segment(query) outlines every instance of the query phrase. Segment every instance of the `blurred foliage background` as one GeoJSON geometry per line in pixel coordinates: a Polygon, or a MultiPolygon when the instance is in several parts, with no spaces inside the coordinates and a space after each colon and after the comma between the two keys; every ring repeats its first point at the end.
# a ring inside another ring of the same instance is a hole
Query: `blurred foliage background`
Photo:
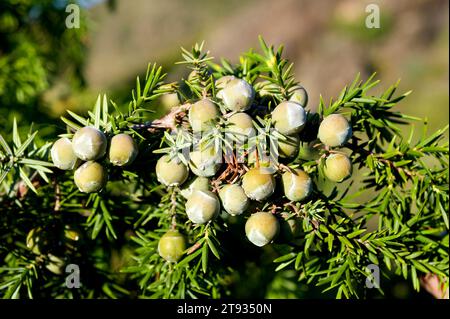
{"type": "MultiPolygon", "coordinates": [[[[193,43],[204,40],[213,57],[236,61],[239,54],[257,45],[257,36],[262,35],[268,43],[285,44],[285,55],[294,62],[297,79],[307,88],[310,97],[309,108],[315,110],[321,93],[325,99],[333,98],[360,71],[363,79],[376,70],[380,80],[387,85],[401,79],[400,89],[413,91],[409,98],[400,104],[401,111],[411,115],[428,118],[431,132],[448,123],[449,109],[448,73],[449,37],[449,3],[445,0],[428,0],[369,1],[347,0],[335,1],[277,0],[218,1],[204,0],[112,0],[108,1],[92,0],[77,1],[81,8],[80,29],[68,29],[65,24],[67,4],[75,1],[59,0],[1,0],[0,5],[0,132],[8,137],[15,116],[23,130],[28,130],[31,123],[38,128],[42,139],[55,137],[54,133],[61,133],[64,127],[58,119],[67,109],[82,112],[92,108],[98,93],[105,93],[120,105],[128,96],[137,75],[144,75],[148,62],[158,62],[169,73],[168,82],[188,76],[188,70],[174,64],[180,57],[180,45],[189,48],[193,43]],[[371,2],[380,7],[381,29],[369,29],[365,27],[366,7],[371,2]]],[[[258,287],[261,277],[274,276],[272,264],[266,266],[262,259],[260,264],[244,265],[245,269],[239,274],[248,282],[235,291],[236,297],[296,298],[301,297],[319,297],[319,292],[303,285],[295,285],[289,279],[293,272],[279,272],[268,287],[258,287]]],[[[386,290],[386,297],[405,298],[429,297],[425,292],[415,295],[408,283],[398,281],[386,290]]],[[[153,106],[157,116],[167,111],[171,104],[166,101],[157,101],[153,106]]]]}

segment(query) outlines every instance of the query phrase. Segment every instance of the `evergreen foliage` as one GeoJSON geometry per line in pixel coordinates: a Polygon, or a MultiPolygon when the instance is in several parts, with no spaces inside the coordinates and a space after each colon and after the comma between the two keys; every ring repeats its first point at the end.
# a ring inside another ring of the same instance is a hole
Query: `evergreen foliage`
{"type": "Polygon", "coordinates": [[[296,284],[305,283],[333,293],[338,298],[365,298],[366,292],[367,265],[379,265],[384,281],[399,275],[411,281],[416,290],[420,289],[419,277],[428,273],[437,274],[444,282],[448,276],[448,195],[448,143],[443,138],[449,126],[432,133],[426,132],[426,121],[399,113],[394,107],[411,93],[397,94],[398,82],[377,96],[370,93],[379,82],[374,75],[363,81],[359,76],[334,99],[327,102],[321,99],[316,113],[308,111],[305,125],[300,134],[300,151],[293,158],[278,158],[277,142],[288,138],[274,130],[270,112],[280,103],[290,99],[301,86],[293,74],[293,65],[283,58],[283,47],[268,46],[260,37],[261,53],[251,50],[242,55],[235,65],[223,59],[217,64],[201,43],[182,51],[182,63],[192,71],[189,77],[173,83],[165,83],[166,74],[155,64],[149,64],[144,80],[138,77],[127,105],[118,105],[101,94],[86,117],[69,111],[62,119],[67,129],[58,136],[70,138],[83,126],[93,126],[104,132],[108,138],[125,132],[137,142],[139,151],[134,163],[123,167],[112,166],[106,157],[99,161],[108,171],[108,182],[102,192],[87,194],[80,192],[74,183],[72,171],[61,171],[54,167],[49,156],[53,140],[40,144],[36,140],[37,132],[32,127],[26,136],[20,136],[14,121],[11,140],[0,136],[0,294],[6,298],[216,298],[235,296],[239,285],[245,285],[245,266],[252,262],[263,267],[270,263],[263,281],[267,282],[277,272],[295,271],[286,280],[296,284]],[[243,215],[231,216],[222,211],[218,218],[201,225],[194,224],[186,217],[184,190],[189,181],[179,186],[165,187],[158,182],[155,170],[157,160],[164,154],[187,165],[189,150],[199,144],[212,147],[224,160],[219,171],[210,180],[211,191],[215,192],[225,184],[239,181],[251,165],[262,166],[268,158],[276,180],[284,172],[299,168],[305,171],[313,180],[313,189],[307,199],[296,202],[287,199],[278,184],[274,194],[261,202],[253,202],[243,215]],[[222,100],[217,97],[217,79],[230,75],[246,80],[256,91],[250,114],[257,133],[245,143],[244,149],[255,148],[256,162],[239,161],[228,152],[233,145],[227,137],[227,112],[222,100]],[[271,212],[277,217],[282,229],[274,242],[262,248],[252,246],[245,236],[245,222],[254,212],[271,212]],[[335,113],[343,114],[351,124],[353,135],[342,147],[326,147],[317,140],[317,132],[322,118],[335,113]],[[212,99],[226,116],[213,123],[209,131],[199,136],[189,128],[188,115],[190,106],[201,98],[212,99]],[[178,263],[167,262],[158,253],[158,241],[167,231],[175,229],[186,237],[187,249],[178,263]],[[325,179],[323,166],[328,156],[337,153],[346,153],[353,165],[353,175],[341,184],[331,183],[325,179]],[[164,117],[153,121],[147,121],[148,104],[166,94],[177,94],[181,104],[164,117]],[[78,264],[81,271],[81,289],[69,289],[65,286],[66,264],[78,264]],[[298,226],[291,238],[285,238],[283,231],[287,222],[298,226]],[[314,147],[316,155],[304,160],[301,148],[314,147]],[[424,131],[419,134],[415,132],[413,123],[424,124],[424,131]],[[30,248],[30,238],[39,243],[39,252],[30,248]]]}

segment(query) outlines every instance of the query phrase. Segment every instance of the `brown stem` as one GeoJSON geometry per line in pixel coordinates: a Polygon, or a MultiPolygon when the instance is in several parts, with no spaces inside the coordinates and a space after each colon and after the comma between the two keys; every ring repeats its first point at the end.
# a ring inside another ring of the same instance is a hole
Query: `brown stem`
{"type": "Polygon", "coordinates": [[[201,247],[201,243],[197,242],[192,246],[191,246],[187,252],[188,255],[191,254],[201,247]]]}
{"type": "MultiPolygon", "coordinates": [[[[24,199],[27,194],[29,190],[29,188],[24,181],[20,180],[16,185],[17,185],[17,192],[19,199],[20,200],[24,199]]],[[[30,178],[31,183],[35,186],[36,189],[40,187],[41,186],[40,184],[39,177],[40,177],[37,172],[34,172],[30,178]]]]}
{"type": "Polygon", "coordinates": [[[186,115],[186,112],[191,108],[191,104],[187,103],[172,108],[170,112],[161,118],[160,119],[156,119],[151,122],[144,124],[139,124],[134,126],[133,129],[146,129],[150,132],[154,132],[159,129],[165,129],[176,130],[177,123],[179,123],[182,118],[186,115]]]}

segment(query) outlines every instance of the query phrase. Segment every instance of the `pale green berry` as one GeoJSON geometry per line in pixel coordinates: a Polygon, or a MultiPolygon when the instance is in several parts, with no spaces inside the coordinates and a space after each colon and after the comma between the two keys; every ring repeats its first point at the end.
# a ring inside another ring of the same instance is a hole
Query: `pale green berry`
{"type": "Polygon", "coordinates": [[[249,198],[254,200],[261,201],[272,195],[275,189],[275,180],[269,168],[259,167],[261,168],[253,168],[248,171],[244,175],[242,179],[242,187],[245,193],[249,198]]]}
{"type": "Polygon", "coordinates": [[[185,206],[187,217],[194,223],[199,224],[203,224],[208,222],[212,220],[217,217],[220,211],[220,204],[219,200],[215,194],[209,191],[195,190],[188,199],[185,206]]]}
{"type": "Polygon", "coordinates": [[[302,87],[300,87],[293,92],[289,100],[293,102],[295,102],[303,106],[304,107],[306,107],[308,102],[308,95],[306,90],[302,87]]]}
{"type": "Polygon", "coordinates": [[[182,190],[181,193],[182,196],[187,199],[191,195],[194,190],[198,190],[209,191],[210,187],[210,180],[206,177],[202,177],[198,176],[200,177],[195,177],[192,182],[188,183],[190,184],[182,190]]]}
{"type": "Polygon", "coordinates": [[[291,135],[300,132],[303,128],[306,122],[306,113],[303,107],[299,104],[295,102],[289,101],[284,101],[278,105],[272,112],[272,121],[276,130],[285,135],[291,135]]]}
{"type": "Polygon", "coordinates": [[[70,170],[74,169],[77,163],[78,159],[73,150],[72,142],[67,138],[61,138],[55,141],[51,149],[51,157],[53,162],[56,167],[62,170],[70,170]]]}
{"type": "Polygon", "coordinates": [[[246,211],[249,206],[250,202],[244,191],[242,187],[236,184],[227,184],[220,189],[219,194],[222,204],[222,206],[226,212],[233,216],[241,214],[246,211]]]}
{"type": "Polygon", "coordinates": [[[337,153],[333,153],[328,156],[325,161],[324,170],[325,176],[330,180],[336,182],[341,182],[352,174],[352,165],[350,159],[344,154],[337,153]]]}
{"type": "Polygon", "coordinates": [[[250,242],[259,247],[261,247],[271,242],[275,238],[278,233],[280,228],[279,223],[277,219],[273,214],[266,212],[259,212],[250,216],[247,221],[245,225],[245,229],[246,235],[250,242]]]}
{"type": "Polygon", "coordinates": [[[161,183],[166,186],[178,186],[182,184],[187,180],[189,173],[188,167],[181,162],[177,157],[172,158],[166,154],[161,157],[157,162],[155,170],[156,170],[157,180],[161,183]]]}
{"type": "Polygon", "coordinates": [[[172,108],[181,104],[177,93],[168,93],[161,96],[161,102],[163,106],[167,109],[168,109],[172,108]]]}
{"type": "Polygon", "coordinates": [[[215,85],[218,90],[222,89],[232,80],[236,79],[236,77],[232,75],[225,75],[227,76],[223,76],[215,81],[215,85]]]}
{"type": "Polygon", "coordinates": [[[248,140],[248,138],[254,134],[254,129],[252,119],[248,114],[241,112],[232,115],[228,120],[227,132],[231,133],[239,142],[244,143],[248,140]]]}
{"type": "Polygon", "coordinates": [[[193,104],[190,108],[188,114],[189,122],[193,131],[198,132],[205,131],[212,128],[214,125],[215,121],[220,114],[219,108],[211,101],[207,99],[202,99],[193,104]]]}
{"type": "Polygon", "coordinates": [[[339,114],[331,114],[323,119],[319,127],[318,133],[318,137],[322,143],[330,147],[341,146],[345,144],[349,140],[352,135],[352,129],[349,123],[343,115],[339,114]]]}
{"type": "Polygon", "coordinates": [[[48,261],[45,266],[49,271],[57,275],[61,275],[63,273],[63,269],[65,265],[65,263],[63,259],[52,254],[48,254],[47,257],[48,257],[48,261]]]}
{"type": "Polygon", "coordinates": [[[88,193],[92,193],[100,191],[106,184],[107,180],[107,173],[103,166],[98,163],[93,161],[89,161],[80,166],[75,172],[74,176],[74,180],[76,185],[81,192],[88,193]]]}
{"type": "Polygon", "coordinates": [[[215,151],[214,147],[205,147],[200,150],[196,150],[190,153],[190,159],[189,166],[191,170],[195,175],[203,177],[210,177],[215,175],[221,166],[222,162],[222,159],[220,151],[218,152],[215,151]]]}
{"type": "Polygon", "coordinates": [[[118,166],[123,166],[131,164],[135,159],[138,154],[138,148],[136,143],[130,135],[124,134],[118,134],[111,139],[109,151],[109,160],[113,165],[118,166]]]}
{"type": "Polygon", "coordinates": [[[299,135],[286,135],[286,140],[278,139],[278,144],[279,156],[282,158],[288,158],[296,156],[298,154],[300,141],[299,135]]]}
{"type": "Polygon", "coordinates": [[[236,78],[229,81],[225,84],[223,89],[222,89],[217,93],[217,97],[222,100],[225,107],[228,111],[236,111],[236,112],[248,110],[250,108],[254,98],[255,92],[252,86],[247,82],[245,80],[236,78]]]}
{"type": "Polygon", "coordinates": [[[311,194],[312,188],[312,181],[307,173],[300,169],[295,169],[291,171],[287,171],[282,174],[282,181],[283,185],[284,193],[287,198],[292,201],[300,201],[306,198],[311,194]]]}
{"type": "Polygon", "coordinates": [[[179,232],[174,230],[170,230],[163,235],[160,239],[158,243],[158,252],[160,256],[164,259],[169,262],[177,262],[181,258],[183,254],[186,249],[186,241],[184,236],[179,232]]]}
{"type": "Polygon", "coordinates": [[[107,146],[107,140],[105,134],[101,131],[94,127],[89,126],[79,129],[74,135],[72,141],[73,150],[76,156],[82,160],[86,161],[90,161],[98,159],[104,156],[106,152],[107,146]]]}

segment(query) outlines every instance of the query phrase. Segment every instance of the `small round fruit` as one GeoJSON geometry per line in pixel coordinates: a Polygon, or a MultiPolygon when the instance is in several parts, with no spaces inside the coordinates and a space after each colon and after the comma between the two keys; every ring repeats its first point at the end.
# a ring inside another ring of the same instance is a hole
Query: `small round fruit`
{"type": "Polygon", "coordinates": [[[181,104],[177,93],[168,93],[161,96],[161,102],[164,108],[166,109],[170,109],[181,104]]]}
{"type": "Polygon", "coordinates": [[[75,133],[72,140],[73,151],[77,157],[85,161],[90,161],[98,159],[104,156],[106,152],[107,146],[107,140],[105,134],[101,131],[94,127],[88,126],[82,128],[75,133]]]}
{"type": "Polygon", "coordinates": [[[51,149],[51,157],[53,162],[56,167],[62,170],[71,170],[75,168],[78,159],[75,154],[73,150],[72,142],[67,138],[61,138],[55,141],[51,149]]]}
{"type": "Polygon", "coordinates": [[[194,190],[198,190],[209,191],[210,187],[210,180],[206,177],[195,177],[193,181],[189,183],[189,185],[182,190],[181,193],[182,196],[187,199],[191,195],[194,190]]]}
{"type": "Polygon", "coordinates": [[[308,95],[306,90],[302,87],[300,87],[293,92],[289,100],[290,101],[295,102],[303,106],[304,107],[306,107],[308,102],[308,95]]]}
{"type": "Polygon", "coordinates": [[[198,176],[205,177],[210,177],[215,175],[219,169],[222,162],[221,153],[215,151],[214,147],[206,147],[201,150],[197,150],[190,153],[190,159],[189,166],[193,173],[198,176]]]}
{"type": "Polygon", "coordinates": [[[229,126],[228,124],[227,131],[237,138],[237,140],[243,143],[254,133],[254,129],[252,119],[248,114],[241,112],[232,115],[228,120],[229,126]]]}
{"type": "Polygon", "coordinates": [[[215,85],[217,89],[222,89],[232,80],[236,79],[236,77],[232,75],[228,75],[220,78],[215,81],[215,85]]]}
{"type": "Polygon", "coordinates": [[[203,224],[209,221],[214,219],[219,214],[220,210],[220,204],[219,200],[215,194],[209,191],[195,190],[188,199],[185,206],[186,212],[189,219],[194,223],[199,224],[203,224]]]}
{"type": "Polygon", "coordinates": [[[301,105],[295,102],[289,101],[284,101],[278,105],[272,112],[272,119],[275,128],[281,133],[285,135],[291,135],[300,132],[303,128],[306,122],[307,115],[305,111],[301,105]]]}
{"type": "Polygon", "coordinates": [[[224,210],[232,216],[239,215],[246,211],[249,206],[250,202],[244,191],[242,187],[236,184],[229,184],[222,187],[219,192],[219,196],[221,200],[224,210]]]}
{"type": "Polygon", "coordinates": [[[189,110],[188,116],[190,124],[194,132],[198,132],[205,131],[213,127],[216,119],[220,114],[218,107],[211,101],[207,99],[203,99],[198,101],[191,106],[189,110]]]}
{"type": "Polygon", "coordinates": [[[242,187],[245,193],[249,198],[254,200],[261,201],[272,195],[275,189],[275,180],[272,174],[270,169],[262,167],[258,168],[253,168],[244,174],[242,181],[242,187]]]}
{"type": "Polygon", "coordinates": [[[114,136],[111,140],[109,151],[109,159],[112,164],[116,166],[123,166],[131,164],[135,159],[138,153],[138,148],[136,143],[130,135],[124,134],[119,134],[114,136]]]}
{"type": "Polygon", "coordinates": [[[225,84],[224,88],[217,93],[217,97],[221,99],[227,110],[232,111],[244,111],[249,109],[252,103],[254,98],[255,92],[253,88],[249,83],[242,79],[237,78],[229,81],[225,84]]]}
{"type": "Polygon", "coordinates": [[[188,177],[189,173],[187,166],[182,163],[179,159],[175,157],[171,159],[169,155],[165,154],[157,162],[156,166],[156,170],[157,180],[161,183],[166,186],[176,186],[180,185],[184,183],[188,177]]]}
{"type": "Polygon", "coordinates": [[[338,153],[333,153],[335,154],[330,154],[327,158],[325,162],[324,169],[325,176],[330,180],[336,182],[341,182],[352,174],[352,165],[350,159],[346,155],[338,153]]]}
{"type": "Polygon", "coordinates": [[[81,192],[88,193],[92,193],[100,191],[105,185],[107,181],[107,175],[106,171],[102,165],[98,163],[93,161],[89,161],[80,166],[75,172],[74,176],[74,180],[76,185],[81,192]]]}
{"type": "Polygon", "coordinates": [[[299,150],[300,139],[298,135],[287,135],[285,140],[278,139],[278,144],[279,156],[282,158],[288,158],[293,157],[297,155],[299,150]]]}
{"type": "Polygon", "coordinates": [[[177,262],[181,257],[186,248],[186,241],[184,236],[179,232],[174,230],[170,230],[163,235],[160,239],[158,243],[158,252],[160,256],[164,259],[169,262],[177,262]]]}
{"type": "Polygon", "coordinates": [[[330,147],[341,146],[345,144],[349,140],[352,135],[352,129],[349,123],[343,115],[339,114],[331,114],[323,119],[319,127],[318,133],[318,137],[322,143],[330,147]]]}
{"type": "Polygon", "coordinates": [[[278,233],[280,228],[279,223],[277,219],[273,214],[266,212],[259,212],[250,216],[247,221],[245,225],[245,229],[246,235],[250,242],[259,247],[261,247],[271,242],[275,237],[278,233]]]}
{"type": "Polygon", "coordinates": [[[306,198],[311,194],[312,188],[312,181],[307,173],[300,169],[295,169],[291,171],[287,171],[282,174],[282,181],[283,185],[284,193],[287,198],[292,201],[300,201],[306,198]]]}

